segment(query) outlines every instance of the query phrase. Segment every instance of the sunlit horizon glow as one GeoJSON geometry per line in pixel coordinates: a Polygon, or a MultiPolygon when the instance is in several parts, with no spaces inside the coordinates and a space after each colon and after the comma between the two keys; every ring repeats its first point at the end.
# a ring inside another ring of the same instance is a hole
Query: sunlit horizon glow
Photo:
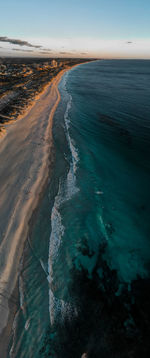
{"type": "Polygon", "coordinates": [[[85,0],[82,1],[76,0],[76,2],[67,0],[62,1],[58,0],[57,4],[49,0],[38,1],[32,0],[22,0],[21,4],[18,0],[5,0],[1,7],[0,55],[1,56],[63,57],[104,58],[109,59],[113,58],[150,59],[150,29],[149,25],[150,11],[150,4],[145,0],[122,1],[116,0],[85,0]]]}
{"type": "Polygon", "coordinates": [[[1,42],[3,48],[0,48],[1,56],[32,56],[39,57],[37,56],[50,57],[72,57],[109,58],[107,59],[114,58],[141,58],[150,59],[150,39],[136,39],[131,41],[125,40],[108,40],[89,38],[76,38],[72,39],[54,38],[43,38],[38,39],[32,38],[17,38],[22,40],[26,40],[31,43],[33,46],[32,50],[29,46],[21,46],[12,44],[5,42],[1,42]],[[37,46],[37,45],[41,46],[40,49],[34,48],[34,45],[37,46]]]}

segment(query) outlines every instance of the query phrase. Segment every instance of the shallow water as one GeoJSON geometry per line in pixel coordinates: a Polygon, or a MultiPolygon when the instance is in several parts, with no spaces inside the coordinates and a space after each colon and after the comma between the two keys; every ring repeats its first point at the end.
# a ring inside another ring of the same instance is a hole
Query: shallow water
{"type": "Polygon", "coordinates": [[[61,101],[55,114],[53,127],[55,162],[53,173],[37,218],[37,224],[27,246],[24,259],[23,283],[26,279],[24,292],[26,303],[26,311],[19,315],[17,327],[17,342],[13,357],[70,357],[80,358],[84,352],[88,352],[88,357],[120,357],[128,357],[128,351],[133,343],[132,352],[139,335],[142,337],[145,320],[142,327],[138,325],[143,312],[149,317],[148,299],[146,293],[149,282],[150,245],[149,232],[150,192],[149,188],[150,170],[149,160],[150,150],[149,144],[150,136],[150,85],[150,61],[116,60],[111,61],[99,61],[79,66],[65,74],[59,86],[61,101]]]}

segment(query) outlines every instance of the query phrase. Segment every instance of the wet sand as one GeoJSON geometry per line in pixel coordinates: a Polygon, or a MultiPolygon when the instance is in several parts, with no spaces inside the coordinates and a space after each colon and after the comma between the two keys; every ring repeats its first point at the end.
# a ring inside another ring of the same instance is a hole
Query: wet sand
{"type": "Polygon", "coordinates": [[[60,72],[57,76],[34,103],[34,104],[22,118],[8,126],[6,135],[1,138],[0,143],[0,243],[0,351],[3,358],[5,358],[9,340],[8,334],[10,334],[14,313],[16,310],[17,294],[14,295],[18,280],[19,263],[23,252],[24,244],[29,232],[29,223],[34,211],[38,205],[39,200],[48,179],[50,163],[50,154],[52,147],[52,120],[56,109],[60,100],[60,95],[57,86],[62,76],[67,69],[60,72]]]}

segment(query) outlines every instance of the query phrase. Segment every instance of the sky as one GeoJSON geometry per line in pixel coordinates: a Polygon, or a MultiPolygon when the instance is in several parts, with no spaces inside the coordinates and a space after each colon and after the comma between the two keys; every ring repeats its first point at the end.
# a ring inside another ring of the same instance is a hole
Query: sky
{"type": "Polygon", "coordinates": [[[20,56],[67,57],[80,57],[109,58],[141,58],[150,59],[150,0],[66,0],[0,0],[0,55],[20,56]]]}

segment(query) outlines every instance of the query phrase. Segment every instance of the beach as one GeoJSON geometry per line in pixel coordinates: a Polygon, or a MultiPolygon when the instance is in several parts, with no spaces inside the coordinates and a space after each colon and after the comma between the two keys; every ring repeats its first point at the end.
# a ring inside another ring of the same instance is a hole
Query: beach
{"type": "Polygon", "coordinates": [[[120,60],[111,61],[103,60],[75,67],[71,66],[56,77],[32,105],[24,116],[6,127],[6,135],[1,138],[0,162],[1,166],[0,188],[1,232],[0,253],[1,257],[0,266],[1,277],[0,282],[0,358],[46,358],[50,356],[54,358],[64,358],[113,356],[125,358],[130,356],[137,357],[147,357],[149,350],[149,320],[150,314],[149,303],[150,299],[149,288],[150,283],[149,266],[150,259],[149,226],[149,205],[150,201],[149,186],[150,171],[149,160],[149,143],[150,133],[148,100],[150,91],[148,82],[149,62],[120,60]]]}
{"type": "Polygon", "coordinates": [[[7,357],[7,350],[11,328],[18,301],[18,294],[17,292],[19,263],[23,252],[24,244],[29,232],[30,227],[29,223],[36,208],[37,208],[39,201],[48,179],[51,166],[51,158],[50,154],[52,150],[52,122],[55,111],[60,100],[60,95],[57,86],[62,76],[67,69],[65,69],[58,74],[46,88],[25,115],[17,121],[7,126],[6,134],[1,138],[0,147],[0,199],[1,222],[0,228],[1,232],[0,251],[1,260],[0,265],[0,326],[0,350],[3,358],[7,357]]]}

